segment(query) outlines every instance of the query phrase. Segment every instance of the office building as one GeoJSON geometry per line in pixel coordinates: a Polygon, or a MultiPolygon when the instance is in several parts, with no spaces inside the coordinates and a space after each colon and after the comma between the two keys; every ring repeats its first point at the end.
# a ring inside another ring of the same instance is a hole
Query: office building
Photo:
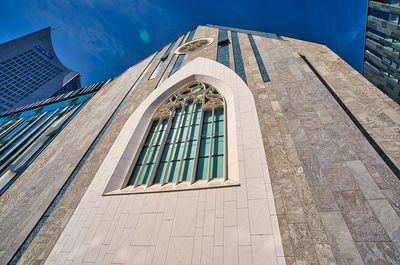
{"type": "Polygon", "coordinates": [[[363,74],[366,78],[394,100],[398,103],[400,103],[400,30],[399,26],[400,4],[400,0],[369,0],[364,55],[363,74]]]}
{"type": "Polygon", "coordinates": [[[75,90],[80,88],[80,75],[64,66],[57,57],[52,44],[51,37],[51,28],[49,27],[16,39],[0,44],[0,113],[14,108],[23,106],[58,95],[75,90]]]}

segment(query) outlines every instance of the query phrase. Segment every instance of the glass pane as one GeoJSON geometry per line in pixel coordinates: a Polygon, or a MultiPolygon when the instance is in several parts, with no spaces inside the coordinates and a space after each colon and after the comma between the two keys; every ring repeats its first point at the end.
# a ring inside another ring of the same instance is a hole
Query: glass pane
{"type": "Polygon", "coordinates": [[[199,155],[200,157],[204,157],[209,156],[210,148],[210,139],[202,139],[201,142],[199,155]]]}
{"type": "Polygon", "coordinates": [[[210,111],[208,111],[204,113],[203,123],[211,123],[212,121],[212,112],[210,111]]]}
{"type": "Polygon", "coordinates": [[[175,160],[175,162],[171,162],[171,166],[168,178],[168,181],[166,182],[176,182],[177,176],[178,176],[179,168],[179,162],[178,164],[175,160]]]}
{"type": "Polygon", "coordinates": [[[223,109],[216,109],[214,112],[214,121],[223,121],[224,119],[224,114],[223,109]]]}
{"type": "Polygon", "coordinates": [[[203,123],[202,134],[202,138],[209,137],[210,137],[211,133],[212,123],[203,123]]]}
{"type": "Polygon", "coordinates": [[[190,181],[191,179],[193,169],[194,161],[193,159],[185,159],[182,166],[182,181],[190,181]]]}
{"type": "Polygon", "coordinates": [[[191,158],[193,159],[195,157],[197,145],[197,141],[190,141],[187,143],[186,158],[191,158]]]}
{"type": "Polygon", "coordinates": [[[222,155],[218,156],[216,156],[212,157],[212,178],[221,178],[223,177],[224,163],[224,156],[222,155]]]}
{"type": "Polygon", "coordinates": [[[216,136],[223,136],[224,134],[224,121],[218,121],[214,123],[214,130],[213,135],[216,136]]]}
{"type": "Polygon", "coordinates": [[[135,181],[138,176],[141,166],[142,165],[137,164],[134,169],[132,176],[129,182],[129,185],[134,185],[135,181]]]}
{"type": "Polygon", "coordinates": [[[140,182],[141,186],[142,185],[146,184],[149,177],[150,177],[153,166],[153,164],[146,164],[145,166],[144,164],[144,169],[141,175],[140,182]]]}
{"type": "Polygon", "coordinates": [[[214,137],[213,140],[213,155],[223,155],[224,153],[224,137],[222,136],[220,137],[214,137]]]}
{"type": "Polygon", "coordinates": [[[205,158],[199,158],[198,161],[197,170],[196,179],[199,180],[204,180],[208,179],[208,168],[209,158],[207,157],[205,158]]]}
{"type": "Polygon", "coordinates": [[[165,176],[167,168],[167,163],[165,162],[161,162],[159,165],[159,167],[155,178],[154,183],[161,183],[163,177],[165,176]]]}

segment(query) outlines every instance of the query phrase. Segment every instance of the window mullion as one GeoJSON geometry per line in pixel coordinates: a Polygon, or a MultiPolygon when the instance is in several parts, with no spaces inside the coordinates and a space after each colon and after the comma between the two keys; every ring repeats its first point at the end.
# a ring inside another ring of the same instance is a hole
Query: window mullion
{"type": "Polygon", "coordinates": [[[143,158],[143,163],[141,166],[141,170],[140,168],[139,174],[138,174],[134,184],[134,188],[137,188],[135,187],[139,186],[140,180],[141,182],[143,172],[146,166],[147,161],[149,156],[151,152],[151,149],[153,145],[154,141],[156,137],[156,133],[161,123],[161,119],[159,119],[153,135],[151,141],[150,141],[148,149],[144,159],[143,158]]]}
{"type": "Polygon", "coordinates": [[[214,120],[215,116],[214,118],[215,113],[214,112],[214,108],[212,108],[212,116],[211,120],[212,122],[210,134],[210,144],[209,153],[208,170],[208,180],[209,182],[212,178],[212,158],[213,144],[214,120]]]}
{"type": "Polygon", "coordinates": [[[154,179],[158,170],[158,169],[164,149],[171,127],[173,118],[175,112],[175,108],[174,106],[168,119],[168,122],[167,127],[164,132],[163,138],[160,145],[159,151],[157,155],[151,175],[147,183],[146,188],[153,184],[154,179]]]}
{"type": "Polygon", "coordinates": [[[184,114],[184,112],[185,102],[183,102],[181,107],[181,111],[175,134],[172,142],[171,151],[168,158],[166,173],[163,179],[162,184],[163,186],[166,182],[167,184],[167,179],[170,173],[171,163],[172,156],[174,155],[174,148],[177,146],[176,141],[179,131],[184,114]]]}
{"type": "Polygon", "coordinates": [[[228,158],[227,160],[228,155],[227,148],[227,114],[225,101],[223,101],[224,109],[223,108],[224,114],[224,126],[223,130],[224,136],[224,161],[223,159],[224,164],[223,171],[224,169],[223,176],[224,181],[226,181],[228,177],[227,174],[227,164],[228,158]]]}
{"type": "Polygon", "coordinates": [[[205,95],[206,92],[204,90],[203,96],[201,110],[201,115],[199,124],[199,128],[197,138],[196,152],[195,153],[193,169],[192,174],[191,183],[192,185],[195,181],[196,177],[197,168],[199,157],[199,152],[200,148],[202,131],[203,125],[204,113],[205,95]]]}
{"type": "Polygon", "coordinates": [[[177,185],[180,181],[179,180],[179,178],[183,178],[181,177],[182,171],[182,167],[183,169],[185,155],[188,143],[188,139],[190,132],[191,127],[192,129],[192,125],[193,113],[195,109],[195,103],[193,100],[192,105],[192,109],[190,114],[189,123],[188,121],[188,126],[185,138],[183,152],[182,152],[180,168],[179,167],[177,182],[176,181],[177,185]]]}

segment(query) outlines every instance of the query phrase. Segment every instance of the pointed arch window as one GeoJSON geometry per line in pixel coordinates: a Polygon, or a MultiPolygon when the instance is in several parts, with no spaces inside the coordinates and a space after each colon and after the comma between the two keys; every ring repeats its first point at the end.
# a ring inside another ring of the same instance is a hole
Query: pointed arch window
{"type": "Polygon", "coordinates": [[[147,187],[155,185],[174,184],[185,182],[192,184],[199,181],[209,182],[217,179],[226,180],[226,158],[225,145],[227,136],[225,130],[225,103],[223,98],[216,88],[203,82],[195,82],[187,85],[169,97],[158,109],[153,117],[146,135],[143,140],[140,150],[133,161],[133,170],[128,184],[137,187],[147,187]]]}

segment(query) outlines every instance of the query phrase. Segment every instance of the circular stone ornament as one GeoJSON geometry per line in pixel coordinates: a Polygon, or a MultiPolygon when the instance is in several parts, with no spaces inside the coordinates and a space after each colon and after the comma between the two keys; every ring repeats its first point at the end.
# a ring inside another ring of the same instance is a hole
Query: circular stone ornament
{"type": "Polygon", "coordinates": [[[192,52],[198,51],[205,48],[211,44],[213,43],[214,39],[212,38],[199,38],[186,43],[180,46],[176,49],[174,53],[177,54],[186,54],[192,52]]]}

